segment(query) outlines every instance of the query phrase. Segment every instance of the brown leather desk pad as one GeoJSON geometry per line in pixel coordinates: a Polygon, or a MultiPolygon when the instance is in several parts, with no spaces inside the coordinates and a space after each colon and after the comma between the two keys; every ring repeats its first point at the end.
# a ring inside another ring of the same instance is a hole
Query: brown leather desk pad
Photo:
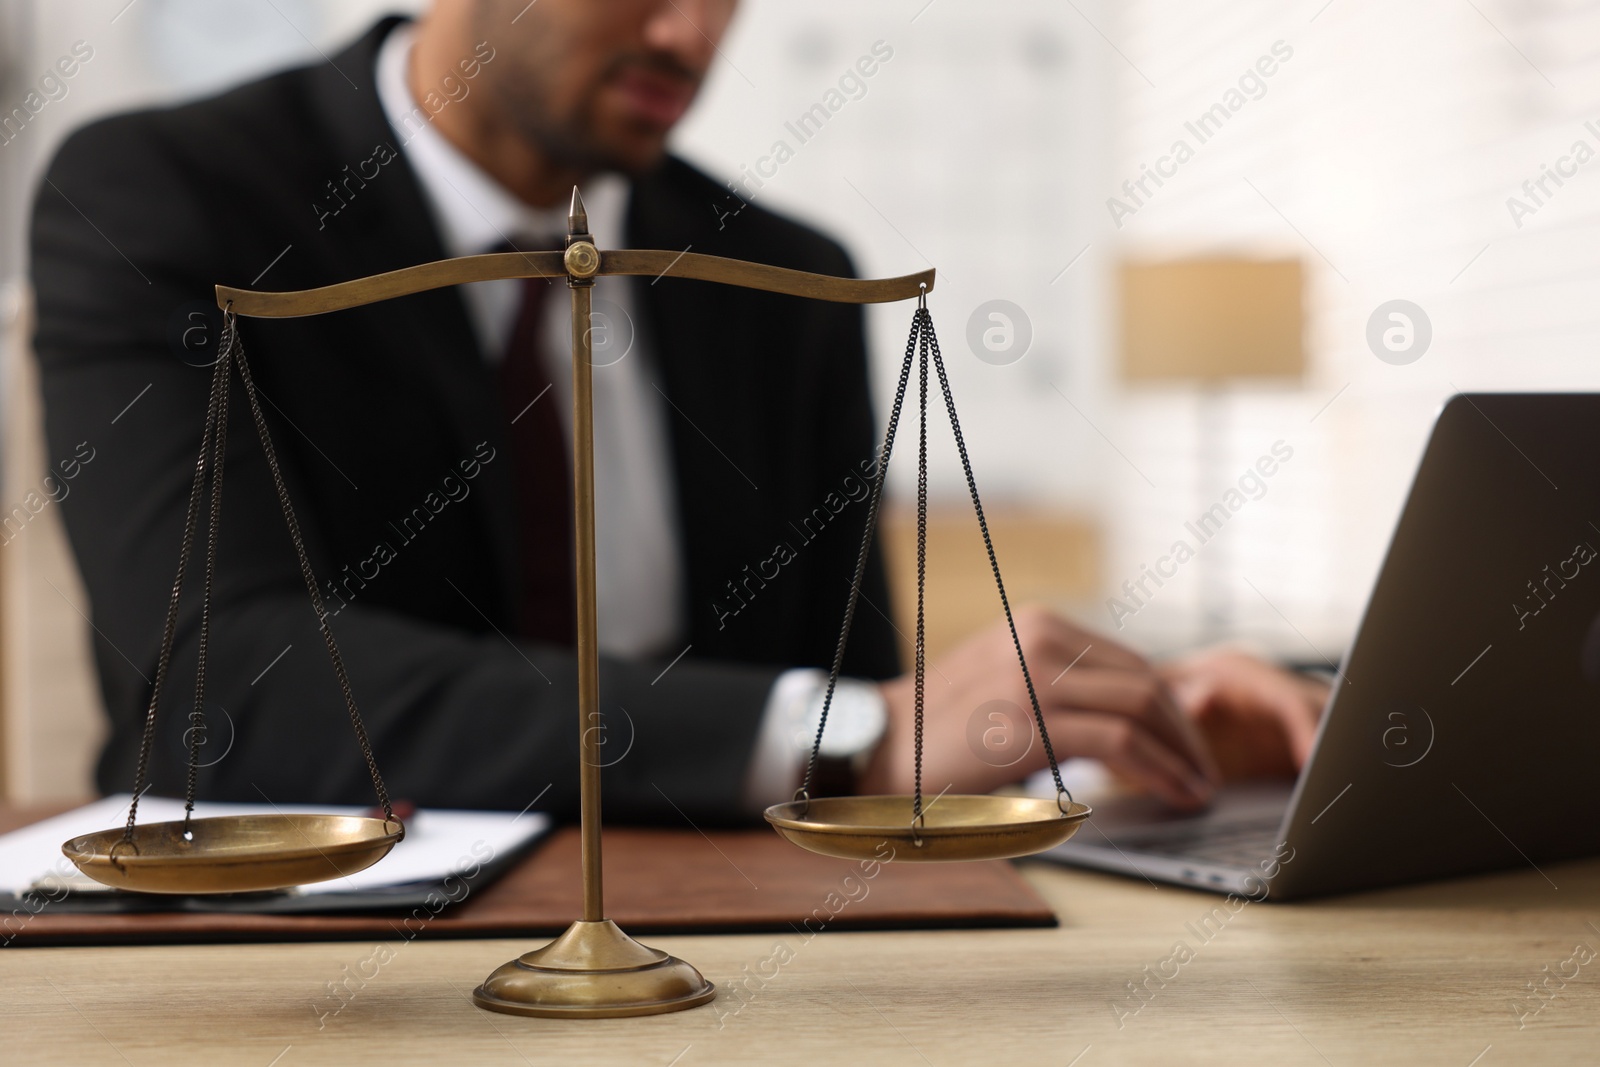
{"type": "MultiPolygon", "coordinates": [[[[606,914],[633,934],[957,928],[1044,927],[1057,925],[1053,911],[1009,862],[1001,861],[923,864],[887,862],[865,872],[856,862],[817,856],[791,845],[768,829],[720,830],[612,828],[604,836],[606,914]]],[[[11,946],[306,941],[387,938],[421,939],[556,935],[581,913],[579,841],[576,827],[560,827],[499,878],[434,913],[426,908],[368,914],[288,915],[188,912],[74,913],[45,905],[36,914],[10,917],[11,946]]],[[[61,810],[0,808],[0,833],[61,810]]]]}

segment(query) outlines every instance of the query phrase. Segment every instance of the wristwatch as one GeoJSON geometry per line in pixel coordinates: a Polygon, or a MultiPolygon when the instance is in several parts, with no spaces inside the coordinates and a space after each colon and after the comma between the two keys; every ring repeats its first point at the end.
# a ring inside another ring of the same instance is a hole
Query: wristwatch
{"type": "MultiPolygon", "coordinates": [[[[853,794],[886,730],[887,708],[877,686],[861,680],[841,678],[836,684],[810,787],[810,794],[813,798],[853,794]]],[[[809,700],[804,720],[807,725],[804,750],[808,753],[820,719],[827,684],[824,678],[809,700]]]]}

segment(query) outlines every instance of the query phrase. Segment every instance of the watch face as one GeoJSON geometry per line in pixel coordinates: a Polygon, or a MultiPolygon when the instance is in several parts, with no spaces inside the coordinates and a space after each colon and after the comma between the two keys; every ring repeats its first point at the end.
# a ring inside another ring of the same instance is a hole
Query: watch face
{"type": "MultiPolygon", "coordinates": [[[[871,749],[882,736],[887,721],[881,698],[871,686],[865,683],[840,681],[835,691],[820,749],[820,755],[832,758],[849,758],[871,749]]],[[[820,710],[821,694],[818,695],[815,711],[808,717],[812,732],[807,739],[813,737],[820,710]]]]}

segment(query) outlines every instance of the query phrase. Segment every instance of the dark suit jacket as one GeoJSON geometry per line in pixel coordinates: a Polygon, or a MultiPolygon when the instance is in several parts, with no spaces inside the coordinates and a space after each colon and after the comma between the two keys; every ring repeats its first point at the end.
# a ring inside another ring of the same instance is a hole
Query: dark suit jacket
{"type": "MultiPolygon", "coordinates": [[[[31,233],[40,361],[50,456],[70,457],[85,440],[95,450],[62,507],[91,599],[96,659],[113,728],[97,772],[102,790],[129,789],[211,378],[194,348],[216,349],[213,284],[291,291],[444,257],[422,195],[402,153],[342,188],[341,210],[330,214],[330,186],[400,148],[378,105],[373,60],[391,19],[328,63],[282,73],[195,104],[110,118],[75,133],[59,151],[38,194],[31,233]]],[[[318,577],[335,585],[333,625],[392,794],[429,805],[576,810],[576,670],[570,649],[515,643],[516,534],[505,421],[459,293],[449,288],[317,318],[242,321],[242,334],[318,577]]],[[[867,509],[859,488],[875,450],[859,309],[683,280],[630,281],[658,357],[650,375],[667,397],[692,651],[675,665],[601,661],[601,704],[608,721],[605,803],[619,818],[731,816],[769,688],[783,666],[829,664],[867,509]]],[[[373,797],[236,383],[220,545],[202,794],[218,799],[364,803],[373,797]]],[[[751,205],[732,216],[726,189],[677,159],[635,181],[626,224],[631,247],[693,250],[838,275],[852,272],[844,250],[815,232],[751,205]]],[[[199,565],[194,568],[153,760],[158,791],[180,791],[198,620],[199,565]]],[[[875,547],[846,672],[881,678],[898,670],[881,562],[875,547]]]]}

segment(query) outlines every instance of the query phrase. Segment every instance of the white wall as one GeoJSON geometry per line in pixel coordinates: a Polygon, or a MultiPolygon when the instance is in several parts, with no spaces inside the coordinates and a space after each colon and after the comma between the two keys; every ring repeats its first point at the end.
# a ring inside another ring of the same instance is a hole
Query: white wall
{"type": "MultiPolygon", "coordinates": [[[[1319,0],[1305,2],[1129,0],[1108,32],[1153,86],[1126,64],[1116,70],[1115,182],[1161,152],[1260,55],[1281,39],[1295,50],[1260,100],[1252,100],[1121,228],[1103,222],[1128,254],[1237,250],[1301,255],[1309,267],[1309,379],[1304,390],[1244,395],[1236,401],[1230,464],[1239,469],[1280,437],[1297,449],[1263,500],[1240,512],[1219,543],[1245,627],[1267,644],[1301,656],[1338,653],[1354,624],[1438,406],[1459,390],[1595,389],[1600,383],[1593,347],[1600,331],[1599,160],[1582,169],[1519,228],[1507,210],[1506,199],[1581,138],[1600,151],[1600,137],[1583,123],[1600,115],[1600,69],[1593,52],[1600,11],[1576,2],[1319,0]],[[1384,364],[1368,349],[1363,332],[1374,308],[1395,297],[1417,302],[1433,322],[1433,345],[1416,363],[1384,364]]],[[[1112,583],[1165,549],[1179,525],[1220,493],[1221,485],[1197,486],[1191,451],[1193,402],[1175,394],[1126,396],[1115,435],[1157,486],[1126,475],[1113,482],[1112,583]]],[[[1154,646],[1180,641],[1193,631],[1196,577],[1187,571],[1129,624],[1125,635],[1154,646]]]]}

